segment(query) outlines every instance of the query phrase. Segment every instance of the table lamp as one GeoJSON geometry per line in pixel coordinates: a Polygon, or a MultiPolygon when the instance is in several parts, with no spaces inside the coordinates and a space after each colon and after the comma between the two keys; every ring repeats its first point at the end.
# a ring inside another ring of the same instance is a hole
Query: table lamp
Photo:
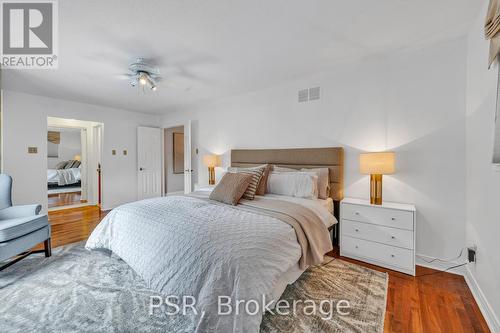
{"type": "Polygon", "coordinates": [[[220,166],[220,160],[218,155],[208,154],[210,155],[204,155],[203,158],[203,164],[208,167],[209,179],[209,185],[214,185],[215,183],[215,167],[220,166]]]}
{"type": "Polygon", "coordinates": [[[360,161],[360,173],[370,175],[370,203],[376,205],[382,205],[382,178],[384,174],[386,175],[395,173],[395,152],[378,152],[376,153],[364,153],[360,154],[359,163],[360,161]]]}

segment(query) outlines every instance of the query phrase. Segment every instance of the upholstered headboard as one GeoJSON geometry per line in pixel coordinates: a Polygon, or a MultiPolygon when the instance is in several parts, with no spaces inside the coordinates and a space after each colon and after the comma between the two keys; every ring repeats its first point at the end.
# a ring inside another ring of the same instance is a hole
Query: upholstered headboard
{"type": "Polygon", "coordinates": [[[336,212],[338,212],[338,204],[343,198],[343,185],[344,151],[342,147],[334,147],[330,148],[309,148],[287,149],[243,149],[231,150],[231,166],[240,167],[247,167],[265,164],[272,164],[295,169],[306,168],[325,167],[329,168],[330,184],[330,196],[336,203],[336,212]]]}

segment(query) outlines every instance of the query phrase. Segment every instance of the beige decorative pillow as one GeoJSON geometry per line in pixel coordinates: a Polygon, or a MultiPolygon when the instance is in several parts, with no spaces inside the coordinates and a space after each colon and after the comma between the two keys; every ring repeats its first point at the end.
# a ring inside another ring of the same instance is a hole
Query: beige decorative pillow
{"type": "Polygon", "coordinates": [[[271,173],[272,166],[270,165],[265,165],[264,173],[263,174],[258,185],[258,186],[257,190],[255,194],[258,195],[265,195],[267,186],[267,181],[270,171],[271,173]]]}
{"type": "Polygon", "coordinates": [[[229,173],[241,173],[246,174],[252,176],[251,181],[243,195],[243,199],[253,200],[255,196],[256,192],[265,169],[267,165],[260,166],[251,168],[235,167],[229,167],[228,170],[229,173]]]}
{"type": "Polygon", "coordinates": [[[329,196],[330,185],[329,176],[329,169],[327,168],[302,168],[301,171],[306,172],[315,172],[318,176],[318,198],[323,199],[327,199],[329,196]]]}
{"type": "Polygon", "coordinates": [[[252,179],[252,175],[241,173],[226,173],[222,178],[214,189],[211,193],[209,199],[232,205],[237,205],[242,196],[250,183],[252,179]]]}

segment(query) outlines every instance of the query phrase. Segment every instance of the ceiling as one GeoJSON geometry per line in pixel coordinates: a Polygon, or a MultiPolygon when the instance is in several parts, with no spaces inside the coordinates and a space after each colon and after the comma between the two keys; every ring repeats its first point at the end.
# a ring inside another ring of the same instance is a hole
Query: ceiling
{"type": "Polygon", "coordinates": [[[149,113],[163,113],[176,106],[260,89],[304,76],[312,75],[341,63],[355,61],[361,58],[413,47],[419,47],[464,35],[479,11],[482,1],[462,0],[300,0],[219,0],[215,1],[191,0],[59,0],[59,70],[3,70],[3,88],[35,94],[149,113]],[[136,57],[151,58],[159,67],[164,79],[157,92],[140,93],[119,77],[136,57]]]}

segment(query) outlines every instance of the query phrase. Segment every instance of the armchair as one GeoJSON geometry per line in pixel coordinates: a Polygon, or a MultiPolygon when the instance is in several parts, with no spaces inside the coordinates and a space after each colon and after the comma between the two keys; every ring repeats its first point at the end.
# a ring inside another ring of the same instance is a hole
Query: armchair
{"type": "Polygon", "coordinates": [[[3,262],[13,257],[17,257],[0,267],[0,271],[33,253],[45,253],[46,258],[51,256],[51,239],[50,241],[51,230],[47,215],[39,215],[41,209],[41,205],[31,205],[13,206],[11,200],[12,178],[5,174],[0,174],[0,262],[3,262]],[[44,250],[38,251],[31,251],[32,247],[44,241],[44,250]]]}

